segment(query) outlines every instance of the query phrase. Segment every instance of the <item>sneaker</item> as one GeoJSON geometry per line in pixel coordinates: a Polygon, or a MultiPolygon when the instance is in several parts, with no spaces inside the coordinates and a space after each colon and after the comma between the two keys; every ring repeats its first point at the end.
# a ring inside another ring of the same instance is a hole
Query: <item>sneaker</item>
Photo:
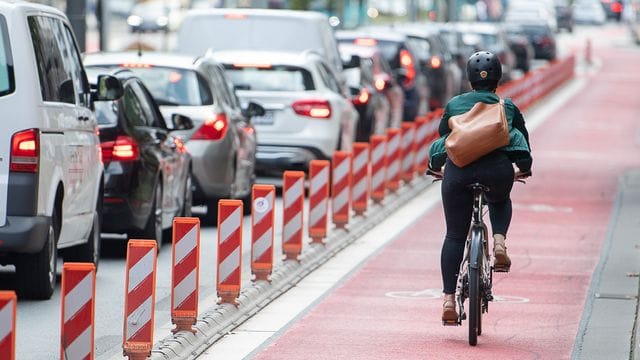
{"type": "Polygon", "coordinates": [[[506,245],[502,242],[494,242],[494,271],[499,272],[506,272],[510,271],[511,261],[507,254],[507,250],[506,245]]]}

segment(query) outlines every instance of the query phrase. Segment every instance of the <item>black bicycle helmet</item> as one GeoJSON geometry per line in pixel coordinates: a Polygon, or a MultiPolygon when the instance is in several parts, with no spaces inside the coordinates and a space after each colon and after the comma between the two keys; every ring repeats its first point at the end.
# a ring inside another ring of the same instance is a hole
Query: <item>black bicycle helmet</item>
{"type": "Polygon", "coordinates": [[[502,76],[502,69],[500,61],[497,56],[490,52],[486,51],[479,51],[470,56],[467,63],[467,73],[469,82],[473,84],[475,82],[485,80],[490,80],[499,81],[502,76]]]}

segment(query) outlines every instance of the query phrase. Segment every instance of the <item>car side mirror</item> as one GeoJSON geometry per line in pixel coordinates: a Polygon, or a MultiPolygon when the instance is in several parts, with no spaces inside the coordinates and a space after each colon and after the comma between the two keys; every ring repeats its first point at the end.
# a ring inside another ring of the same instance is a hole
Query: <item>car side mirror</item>
{"type": "Polygon", "coordinates": [[[256,116],[262,116],[265,114],[265,110],[263,106],[259,104],[252,101],[250,101],[245,109],[243,109],[243,115],[249,118],[256,116]]]}
{"type": "Polygon", "coordinates": [[[348,62],[343,63],[343,69],[355,68],[359,68],[361,64],[361,59],[360,57],[356,55],[352,55],[348,62]]]}
{"type": "Polygon", "coordinates": [[[123,88],[121,83],[119,79],[113,76],[109,75],[99,75],[97,81],[97,88],[94,94],[94,101],[111,101],[119,99],[123,94],[123,88]]]}
{"type": "Polygon", "coordinates": [[[172,122],[173,126],[173,130],[188,130],[193,129],[194,125],[192,120],[190,117],[180,114],[173,114],[171,117],[172,122]]]}

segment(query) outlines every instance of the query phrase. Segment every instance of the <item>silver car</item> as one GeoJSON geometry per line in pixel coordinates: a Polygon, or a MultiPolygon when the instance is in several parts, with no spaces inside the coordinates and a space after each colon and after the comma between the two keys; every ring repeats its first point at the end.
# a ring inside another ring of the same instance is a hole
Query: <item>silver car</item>
{"type": "Polygon", "coordinates": [[[227,74],[236,87],[238,95],[243,102],[255,101],[263,106],[266,111],[265,115],[252,119],[258,132],[258,153],[257,174],[266,177],[277,177],[285,170],[306,170],[310,159],[330,159],[336,149],[350,150],[355,137],[355,131],[358,121],[358,114],[350,100],[343,92],[336,76],[322,56],[312,51],[300,52],[250,51],[223,51],[206,53],[224,66],[227,74]]]}
{"type": "Polygon", "coordinates": [[[140,55],[136,52],[123,52],[119,53],[96,53],[86,55],[84,61],[86,67],[112,68],[117,67],[129,68],[140,77],[159,105],[164,117],[168,120],[175,112],[192,118],[194,129],[174,132],[185,140],[187,149],[192,156],[193,168],[193,205],[208,205],[209,213],[215,214],[217,200],[221,198],[232,198],[250,200],[252,186],[255,181],[256,145],[255,131],[249,117],[264,114],[264,109],[256,104],[250,104],[247,109],[242,109],[231,84],[228,80],[222,66],[211,59],[164,53],[145,53],[140,55]]]}

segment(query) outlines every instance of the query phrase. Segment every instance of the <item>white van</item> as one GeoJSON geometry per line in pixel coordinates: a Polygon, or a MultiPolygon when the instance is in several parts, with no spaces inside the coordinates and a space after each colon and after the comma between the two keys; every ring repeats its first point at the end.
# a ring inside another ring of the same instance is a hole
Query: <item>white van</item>
{"type": "Polygon", "coordinates": [[[319,53],[333,69],[337,75],[342,72],[342,62],[334,35],[327,16],[319,12],[266,9],[246,9],[224,8],[222,9],[200,9],[187,12],[179,29],[176,41],[176,51],[193,55],[204,55],[210,48],[213,52],[231,50],[252,50],[301,52],[305,50],[312,50],[319,53]]]}
{"type": "Polygon", "coordinates": [[[100,250],[100,213],[102,200],[103,174],[96,120],[91,108],[93,99],[118,98],[123,90],[107,76],[101,78],[101,94],[91,94],[74,36],[68,20],[62,12],[50,7],[24,2],[1,2],[0,3],[0,112],[3,118],[0,125],[0,265],[15,264],[18,292],[22,298],[50,299],[56,284],[57,249],[65,249],[64,256],[66,261],[98,262],[100,250]],[[114,93],[106,96],[109,89],[114,93]]]}

